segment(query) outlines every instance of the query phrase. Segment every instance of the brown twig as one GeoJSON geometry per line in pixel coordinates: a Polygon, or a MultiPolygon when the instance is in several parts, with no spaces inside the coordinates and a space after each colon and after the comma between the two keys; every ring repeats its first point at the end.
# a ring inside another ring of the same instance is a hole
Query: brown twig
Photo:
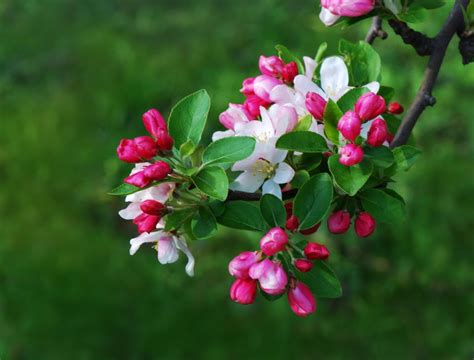
{"type": "Polygon", "coordinates": [[[400,36],[405,44],[411,45],[416,51],[418,55],[422,56],[426,56],[431,55],[434,49],[435,45],[435,40],[420,32],[416,31],[412,29],[404,22],[394,19],[390,19],[388,22],[396,34],[400,36]]]}
{"type": "Polygon", "coordinates": [[[367,34],[365,41],[370,44],[374,44],[373,43],[377,37],[381,38],[383,40],[387,38],[388,34],[383,30],[382,25],[382,19],[378,16],[377,16],[373,18],[372,25],[367,34]]]}
{"type": "Polygon", "coordinates": [[[456,2],[448,18],[440,31],[433,40],[433,47],[424,76],[421,86],[415,99],[402,122],[391,144],[392,148],[402,145],[406,143],[416,123],[423,112],[428,106],[432,106],[436,103],[436,99],[432,96],[432,92],[438,77],[440,69],[443,63],[448,46],[455,34],[463,31],[465,26],[462,7],[466,8],[470,0],[461,0],[456,2]]]}

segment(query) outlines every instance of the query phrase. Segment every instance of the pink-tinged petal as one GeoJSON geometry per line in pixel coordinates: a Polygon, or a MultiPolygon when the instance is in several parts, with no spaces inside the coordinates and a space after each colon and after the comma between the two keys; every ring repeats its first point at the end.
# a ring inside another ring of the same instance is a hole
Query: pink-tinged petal
{"type": "Polygon", "coordinates": [[[322,22],[327,26],[331,26],[336,23],[340,16],[332,13],[332,12],[327,9],[323,7],[321,10],[319,17],[322,22]]]}
{"type": "Polygon", "coordinates": [[[316,62],[313,58],[306,56],[304,56],[303,59],[305,67],[305,76],[310,79],[312,79],[317,66],[316,62]]]}
{"type": "Polygon", "coordinates": [[[314,297],[311,291],[308,286],[303,283],[297,282],[294,288],[290,288],[288,292],[288,300],[290,307],[294,313],[298,316],[303,317],[307,316],[315,312],[316,308],[316,302],[314,297]]]}
{"type": "Polygon", "coordinates": [[[132,203],[128,205],[128,207],[119,211],[119,216],[126,220],[132,220],[139,216],[142,212],[140,208],[140,203],[132,203]]]}
{"type": "Polygon", "coordinates": [[[157,242],[160,237],[164,235],[164,233],[160,231],[155,231],[157,232],[147,233],[143,233],[139,236],[130,240],[130,255],[134,255],[138,250],[142,244],[147,243],[152,243],[157,242]]]}
{"type": "Polygon", "coordinates": [[[158,254],[158,261],[162,264],[167,264],[176,262],[178,260],[179,256],[177,248],[171,236],[163,236],[159,239],[157,248],[158,254]]]}
{"type": "Polygon", "coordinates": [[[188,260],[188,261],[185,267],[185,272],[186,270],[187,275],[191,277],[194,276],[194,272],[195,260],[186,243],[184,239],[175,237],[174,240],[177,247],[180,250],[187,256],[188,260]]]}

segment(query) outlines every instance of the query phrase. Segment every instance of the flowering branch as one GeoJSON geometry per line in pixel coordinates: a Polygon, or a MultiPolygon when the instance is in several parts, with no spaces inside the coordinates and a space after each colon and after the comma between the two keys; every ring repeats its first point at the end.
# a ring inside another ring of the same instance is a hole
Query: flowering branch
{"type": "Polygon", "coordinates": [[[413,103],[407,113],[391,144],[392,148],[402,145],[406,143],[416,123],[426,107],[435,105],[436,99],[432,96],[432,92],[435,85],[449,44],[456,33],[461,33],[464,29],[465,25],[462,8],[466,8],[470,0],[462,0],[455,4],[448,18],[440,31],[432,41],[433,45],[432,50],[421,86],[417,95],[413,103]]]}
{"type": "Polygon", "coordinates": [[[394,19],[390,19],[388,22],[396,34],[400,36],[405,44],[411,45],[416,51],[418,55],[422,56],[426,56],[431,55],[434,49],[435,45],[435,39],[431,38],[424,34],[420,32],[414,30],[409,27],[407,23],[394,19]]]}

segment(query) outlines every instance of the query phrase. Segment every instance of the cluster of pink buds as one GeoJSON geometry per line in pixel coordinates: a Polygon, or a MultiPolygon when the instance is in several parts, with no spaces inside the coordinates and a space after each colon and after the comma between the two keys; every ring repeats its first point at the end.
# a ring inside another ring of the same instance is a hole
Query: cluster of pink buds
{"type": "Polygon", "coordinates": [[[252,78],[248,78],[243,81],[243,85],[240,91],[246,98],[243,104],[229,104],[229,108],[218,116],[221,124],[227,129],[234,130],[237,123],[244,123],[253,120],[260,116],[260,107],[268,108],[272,103],[270,96],[272,89],[277,86],[286,83],[292,83],[294,79],[298,74],[298,68],[295,62],[286,63],[277,56],[268,56],[270,57],[261,56],[259,60],[259,68],[262,75],[252,78]]]}
{"type": "MultiPolygon", "coordinates": [[[[342,234],[347,232],[350,227],[351,223],[351,216],[349,212],[345,210],[340,210],[335,212],[330,215],[327,221],[328,230],[334,234],[342,234]]],[[[356,217],[354,225],[354,230],[358,236],[364,238],[370,236],[375,230],[376,226],[376,222],[374,218],[367,212],[360,212],[356,217]]]]}
{"type": "Polygon", "coordinates": [[[322,11],[320,15],[320,19],[328,26],[333,25],[341,16],[348,17],[359,17],[365,15],[369,13],[374,9],[375,5],[375,0],[321,0],[322,11]]]}
{"type": "MultiPolygon", "coordinates": [[[[122,139],[117,148],[117,153],[120,160],[130,163],[140,163],[151,160],[161,151],[165,152],[171,150],[173,143],[173,138],[169,135],[166,122],[160,113],[156,109],[151,109],[144,114],[142,118],[145,127],[151,136],[142,136],[132,139],[122,139]]],[[[171,171],[169,164],[161,160],[154,163],[144,163],[136,168],[124,181],[129,184],[141,188],[147,187],[154,181],[160,181],[167,177],[171,171]]]]}
{"type": "Polygon", "coordinates": [[[229,264],[229,273],[236,278],[230,289],[230,296],[233,301],[242,304],[250,304],[255,301],[258,286],[266,295],[277,296],[287,293],[288,300],[290,307],[295,314],[304,317],[316,311],[316,301],[309,287],[295,278],[290,269],[286,270],[279,258],[285,252],[289,252],[293,267],[301,272],[309,272],[313,267],[312,260],[326,260],[329,256],[329,252],[325,246],[310,241],[304,249],[304,257],[295,259],[290,253],[288,234],[281,228],[276,227],[270,230],[260,241],[260,251],[244,252],[233,259],[229,264]]]}
{"type": "Polygon", "coordinates": [[[340,157],[339,162],[346,166],[351,166],[359,163],[363,160],[364,154],[363,149],[356,142],[361,133],[363,123],[372,120],[367,136],[366,143],[371,146],[376,147],[381,146],[389,137],[387,126],[384,120],[377,117],[387,111],[385,99],[382,97],[371,92],[368,92],[360,97],[356,103],[354,110],[347,111],[338,122],[337,128],[343,137],[349,142],[339,150],[340,157]]]}

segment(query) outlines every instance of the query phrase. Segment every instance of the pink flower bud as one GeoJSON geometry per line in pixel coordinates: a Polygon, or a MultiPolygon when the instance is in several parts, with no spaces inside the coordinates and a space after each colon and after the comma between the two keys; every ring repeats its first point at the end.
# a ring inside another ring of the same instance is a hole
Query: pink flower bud
{"type": "Polygon", "coordinates": [[[254,85],[254,91],[257,96],[267,103],[271,103],[270,94],[271,90],[276,86],[282,84],[283,82],[276,78],[266,75],[262,75],[255,78],[254,85]]]}
{"type": "Polygon", "coordinates": [[[366,121],[375,118],[380,115],[386,111],[386,103],[384,98],[371,92],[368,92],[359,98],[355,105],[355,110],[359,117],[362,121],[366,121]]]}
{"type": "Polygon", "coordinates": [[[261,289],[265,292],[271,295],[277,295],[285,292],[288,281],[288,277],[281,264],[272,261],[268,259],[264,259],[264,260],[258,263],[251,266],[249,272],[249,276],[253,279],[259,281],[261,289]]]}
{"type": "Polygon", "coordinates": [[[294,266],[301,272],[309,272],[313,267],[313,263],[310,261],[306,259],[296,259],[294,262],[294,266]]]}
{"type": "Polygon", "coordinates": [[[155,200],[146,200],[141,203],[140,206],[141,211],[149,215],[161,216],[165,207],[162,203],[155,200]]]}
{"type": "Polygon", "coordinates": [[[307,258],[311,260],[322,260],[327,259],[330,255],[330,254],[326,246],[313,242],[308,242],[304,249],[304,253],[307,258]]]}
{"type": "Polygon", "coordinates": [[[310,235],[316,233],[319,228],[321,224],[322,223],[319,223],[310,228],[309,229],[301,230],[300,233],[304,235],[310,235]]]}
{"type": "Polygon", "coordinates": [[[260,241],[260,247],[262,251],[266,256],[270,256],[274,255],[280,251],[284,250],[288,242],[288,236],[284,230],[280,228],[276,227],[271,229],[260,241]]]}
{"type": "Polygon", "coordinates": [[[384,120],[380,118],[376,118],[372,123],[370,128],[368,132],[367,140],[367,144],[371,146],[376,147],[381,146],[387,139],[388,134],[388,130],[386,124],[384,120]]]}
{"type": "Polygon", "coordinates": [[[358,236],[364,238],[370,236],[374,232],[376,227],[376,223],[374,219],[369,213],[365,212],[361,212],[355,221],[355,231],[358,236]]]}
{"type": "Polygon", "coordinates": [[[337,128],[341,133],[345,139],[354,142],[359,135],[361,131],[361,121],[359,117],[356,112],[352,111],[347,111],[343,116],[338,123],[337,128]]]}
{"type": "Polygon", "coordinates": [[[402,105],[397,102],[393,102],[389,104],[388,111],[389,113],[399,115],[397,114],[402,114],[404,111],[404,109],[402,105]]]}
{"type": "Polygon", "coordinates": [[[171,171],[171,169],[169,165],[164,161],[161,160],[151,165],[146,167],[143,171],[144,174],[148,179],[158,181],[164,179],[171,171]]]}
{"type": "Polygon", "coordinates": [[[266,57],[262,55],[259,59],[259,68],[262,74],[265,75],[269,76],[276,77],[280,76],[282,72],[285,65],[283,61],[280,58],[276,56],[272,56],[266,57]]]}
{"type": "Polygon", "coordinates": [[[157,138],[159,134],[158,130],[162,129],[163,130],[167,130],[167,126],[166,122],[161,114],[155,109],[152,109],[143,114],[142,118],[144,125],[146,129],[153,137],[157,138]]]}
{"type": "Polygon", "coordinates": [[[340,234],[344,233],[349,229],[351,222],[351,218],[350,213],[345,210],[339,210],[330,215],[330,216],[327,221],[328,229],[331,233],[336,234],[340,234]]]}
{"type": "Polygon", "coordinates": [[[340,148],[339,152],[340,156],[339,161],[342,165],[349,166],[355,165],[359,163],[363,160],[364,156],[364,153],[361,147],[358,146],[353,144],[348,144],[341,148],[340,148]]]}
{"type": "Polygon", "coordinates": [[[146,187],[150,184],[152,180],[145,176],[144,172],[143,171],[139,171],[139,172],[133,174],[125,178],[124,182],[137,187],[142,188],[146,187]]]}
{"type": "Polygon", "coordinates": [[[172,137],[171,137],[166,129],[160,129],[156,135],[156,142],[160,150],[166,150],[168,151],[172,149],[174,141],[172,137]]]}
{"type": "Polygon", "coordinates": [[[229,104],[229,108],[224,112],[220,114],[219,119],[220,123],[226,128],[229,129],[234,130],[234,128],[237,123],[241,123],[248,122],[252,117],[250,113],[247,110],[244,105],[238,104],[229,104]]]}
{"type": "Polygon", "coordinates": [[[229,263],[228,267],[229,273],[233,276],[238,278],[245,279],[249,278],[249,270],[251,266],[257,263],[261,259],[257,252],[243,252],[236,257],[229,263]]]}
{"type": "Polygon", "coordinates": [[[283,69],[281,75],[283,80],[288,83],[293,83],[294,78],[298,75],[299,71],[296,62],[291,62],[287,64],[286,64],[283,69]]]}
{"type": "Polygon", "coordinates": [[[133,220],[133,223],[137,225],[138,231],[140,233],[147,232],[151,232],[156,229],[156,225],[157,225],[160,219],[160,217],[159,216],[149,215],[145,213],[142,213],[133,220]]]}
{"type": "Polygon", "coordinates": [[[248,78],[244,80],[242,85],[243,85],[242,89],[239,91],[243,94],[247,96],[252,95],[254,95],[254,84],[255,78],[248,78]]]}
{"type": "Polygon", "coordinates": [[[136,163],[141,161],[141,159],[138,153],[138,150],[135,144],[134,140],[128,139],[122,139],[119,144],[117,148],[117,154],[120,160],[130,163],[136,163]]]}
{"type": "Polygon", "coordinates": [[[322,121],[324,112],[327,102],[325,99],[318,94],[313,92],[308,92],[306,96],[305,104],[307,109],[312,116],[316,119],[322,121]]]}
{"type": "Polygon", "coordinates": [[[288,300],[290,307],[294,313],[298,316],[303,317],[307,316],[316,311],[316,302],[314,297],[311,291],[308,286],[301,282],[297,281],[294,287],[289,289],[288,294],[288,300]]]}
{"type": "Polygon", "coordinates": [[[138,137],[133,140],[137,150],[137,152],[141,159],[146,160],[148,160],[156,156],[158,150],[157,145],[154,140],[150,137],[146,136],[140,136],[142,137],[138,137]]]}
{"type": "Polygon", "coordinates": [[[236,279],[233,283],[230,290],[230,296],[231,300],[237,303],[245,305],[253,303],[256,297],[256,293],[257,285],[255,280],[247,279],[236,279]]]}
{"type": "Polygon", "coordinates": [[[375,0],[321,0],[321,5],[332,13],[336,15],[350,17],[358,17],[367,14],[372,11],[375,5],[375,0]]]}
{"type": "Polygon", "coordinates": [[[256,95],[249,95],[245,101],[244,104],[245,108],[252,118],[256,119],[260,114],[260,107],[263,107],[262,106],[266,108],[271,104],[269,103],[264,101],[259,97],[256,95]]]}
{"type": "Polygon", "coordinates": [[[299,226],[299,222],[298,218],[294,215],[292,215],[287,219],[286,223],[286,227],[289,231],[293,232],[297,230],[299,226]]]}

